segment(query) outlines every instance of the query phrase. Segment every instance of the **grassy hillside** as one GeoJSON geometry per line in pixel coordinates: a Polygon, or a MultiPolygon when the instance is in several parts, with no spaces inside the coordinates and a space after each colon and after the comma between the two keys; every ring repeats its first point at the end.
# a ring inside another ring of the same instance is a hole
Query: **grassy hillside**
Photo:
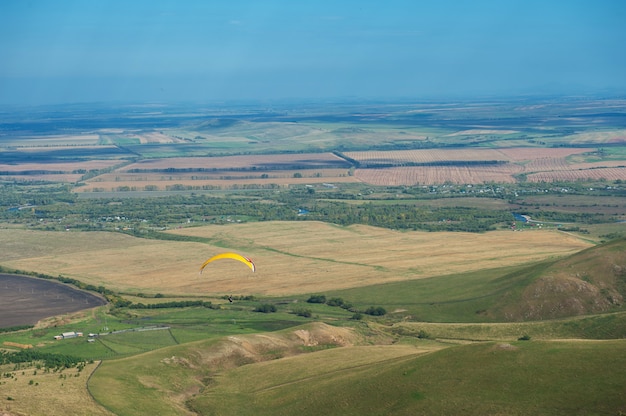
{"type": "Polygon", "coordinates": [[[501,298],[500,302],[493,310],[498,314],[502,314],[509,320],[538,320],[597,313],[619,310],[623,308],[626,291],[626,238],[621,238],[580,252],[554,262],[541,271],[536,270],[531,273],[537,275],[530,284],[522,290],[509,293],[501,298]]]}
{"type": "Polygon", "coordinates": [[[172,415],[191,414],[186,408],[186,401],[213,384],[217,375],[224,371],[244,365],[287,357],[313,351],[352,345],[361,337],[350,329],[333,327],[323,324],[317,323],[302,326],[298,328],[263,335],[259,334],[230,336],[221,339],[189,343],[162,349],[133,357],[104,362],[91,380],[89,387],[95,399],[117,415],[172,415]]]}
{"type": "Polygon", "coordinates": [[[626,239],[620,239],[578,252],[562,259],[551,260],[515,267],[483,270],[410,281],[396,282],[337,291],[330,291],[324,294],[331,297],[340,297],[361,309],[371,306],[382,306],[386,308],[390,318],[427,322],[494,322],[533,321],[583,315],[620,311],[624,309],[624,297],[626,293],[626,239]]]}
{"type": "MultiPolygon", "coordinates": [[[[626,378],[620,369],[626,362],[624,341],[543,340],[517,341],[516,337],[525,331],[544,336],[576,336],[575,327],[611,325],[607,320],[580,321],[557,321],[537,323],[484,324],[482,331],[477,324],[432,324],[402,323],[392,327],[371,325],[353,329],[333,327],[322,323],[314,323],[272,333],[232,335],[224,338],[178,345],[131,357],[104,362],[91,379],[89,387],[97,401],[117,415],[166,414],[236,414],[240,415],[345,414],[449,414],[461,411],[465,414],[505,414],[520,415],[543,414],[615,414],[625,406],[621,396],[626,378]],[[448,333],[440,333],[452,338],[474,333],[476,338],[500,340],[472,344],[441,342],[431,339],[418,339],[418,328],[436,333],[447,327],[448,333]]],[[[624,329],[624,315],[611,317],[624,329]]]]}
{"type": "Polygon", "coordinates": [[[514,415],[584,415],[619,414],[626,410],[623,394],[626,377],[621,369],[626,366],[625,341],[605,341],[601,342],[528,342],[476,344],[450,348],[424,355],[410,354],[345,370],[340,367],[319,369],[310,362],[336,362],[336,356],[345,352],[344,359],[354,350],[316,352],[317,357],[294,357],[287,362],[279,361],[245,366],[226,373],[189,404],[201,414],[224,415],[316,415],[320,414],[349,415],[433,415],[452,414],[475,415],[499,414],[514,415]]]}
{"type": "Polygon", "coordinates": [[[444,341],[494,341],[499,340],[514,341],[523,337],[529,337],[533,340],[578,339],[598,340],[617,339],[626,339],[626,312],[615,313],[533,322],[487,323],[440,323],[418,322],[399,322],[392,325],[390,331],[400,337],[424,337],[444,341]]]}

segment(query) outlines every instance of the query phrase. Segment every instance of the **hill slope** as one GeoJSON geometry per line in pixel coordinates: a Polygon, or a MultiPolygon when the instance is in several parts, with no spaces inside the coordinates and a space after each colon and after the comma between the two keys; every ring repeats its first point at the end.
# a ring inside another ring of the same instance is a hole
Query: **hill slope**
{"type": "Polygon", "coordinates": [[[321,323],[312,323],[292,329],[270,333],[231,336],[216,340],[201,341],[164,348],[143,354],[125,358],[103,362],[89,382],[89,389],[95,399],[107,409],[118,415],[178,415],[191,414],[186,405],[187,400],[215,383],[215,378],[221,373],[237,367],[269,360],[274,360],[313,351],[352,345],[361,337],[353,330],[331,326],[321,323]]]}
{"type": "MultiPolygon", "coordinates": [[[[626,377],[620,369],[626,365],[623,340],[594,342],[543,342],[485,343],[449,348],[427,354],[405,355],[338,372],[328,368],[320,374],[315,366],[318,357],[300,356],[289,359],[244,366],[223,374],[215,384],[190,401],[190,406],[200,414],[223,415],[317,415],[321,414],[344,415],[436,415],[453,414],[474,415],[501,414],[512,415],[619,414],[624,411],[623,390],[626,377]]],[[[321,351],[313,355],[327,358],[342,351],[321,351]]]]}
{"type": "Polygon", "coordinates": [[[622,238],[587,249],[549,264],[538,265],[525,271],[531,283],[524,288],[508,293],[490,313],[504,316],[506,320],[515,321],[541,320],[621,310],[626,294],[626,239],[622,238]]]}

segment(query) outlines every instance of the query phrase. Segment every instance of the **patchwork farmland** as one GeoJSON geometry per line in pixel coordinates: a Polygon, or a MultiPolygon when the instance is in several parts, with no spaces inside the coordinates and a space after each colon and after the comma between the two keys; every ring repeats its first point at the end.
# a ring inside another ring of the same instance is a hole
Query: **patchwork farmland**
{"type": "Polygon", "coordinates": [[[586,156],[596,152],[591,148],[504,148],[500,149],[449,149],[363,152],[347,152],[346,156],[357,162],[360,168],[355,171],[356,178],[367,183],[380,186],[390,186],[451,183],[460,184],[481,184],[489,182],[504,183],[513,183],[522,179],[531,182],[551,182],[567,180],[576,181],[586,179],[626,180],[626,163],[622,161],[604,161],[581,163],[570,159],[573,155],[586,156]]]}
{"type": "MultiPolygon", "coordinates": [[[[555,105],[551,102],[361,105],[329,108],[328,103],[291,108],[168,108],[96,109],[33,120],[30,114],[0,127],[0,194],[5,208],[0,213],[0,271],[54,279],[106,298],[108,304],[70,313],[49,310],[34,327],[2,328],[0,346],[11,355],[27,345],[36,358],[2,364],[0,414],[150,414],[263,414],[449,414],[472,408],[471,414],[594,414],[623,414],[624,359],[626,240],[624,169],[626,158],[624,102],[566,100],[555,105]],[[256,273],[227,260],[213,263],[200,275],[197,269],[208,256],[229,250],[254,258],[256,273]],[[76,369],[44,363],[46,358],[65,356],[84,361],[76,369]],[[81,331],[87,336],[55,341],[54,335],[81,331]]],[[[51,301],[62,297],[4,283],[6,304],[0,316],[10,325],[9,314],[25,315],[45,306],[38,296],[51,301]]],[[[88,305],[84,298],[70,298],[66,301],[88,305]]]]}
{"type": "Polygon", "coordinates": [[[329,183],[348,183],[361,182],[378,186],[391,186],[454,183],[458,184],[513,183],[522,179],[531,182],[547,182],[591,179],[626,180],[626,162],[619,160],[606,160],[594,162],[581,162],[570,157],[575,156],[583,157],[594,152],[593,148],[504,148],[500,149],[449,149],[347,152],[343,154],[344,159],[332,153],[231,156],[204,158],[193,157],[185,158],[150,159],[139,161],[87,180],[84,185],[76,190],[83,192],[127,190],[167,190],[177,187],[196,189],[229,189],[245,187],[264,187],[329,183]]]}

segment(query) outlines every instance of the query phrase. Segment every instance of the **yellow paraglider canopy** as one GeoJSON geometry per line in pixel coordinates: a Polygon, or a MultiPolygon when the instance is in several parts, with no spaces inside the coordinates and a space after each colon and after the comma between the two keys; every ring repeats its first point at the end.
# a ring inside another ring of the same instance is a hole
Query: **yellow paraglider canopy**
{"type": "Polygon", "coordinates": [[[254,272],[256,271],[256,267],[252,260],[237,253],[229,252],[218,254],[210,258],[204,262],[200,268],[200,274],[206,266],[213,261],[221,259],[231,259],[239,261],[245,264],[254,272]]]}

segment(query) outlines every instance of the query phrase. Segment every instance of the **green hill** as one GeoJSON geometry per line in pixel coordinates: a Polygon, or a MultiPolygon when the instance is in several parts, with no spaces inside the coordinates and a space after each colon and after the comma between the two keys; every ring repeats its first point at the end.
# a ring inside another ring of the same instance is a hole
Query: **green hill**
{"type": "Polygon", "coordinates": [[[498,304],[493,306],[489,312],[494,315],[503,317],[508,321],[520,321],[541,320],[618,311],[623,310],[624,300],[626,296],[626,239],[620,238],[585,250],[565,258],[550,263],[532,267],[524,272],[529,278],[529,284],[523,288],[519,287],[503,296],[498,304]]]}
{"type": "Polygon", "coordinates": [[[334,327],[323,323],[310,324],[271,333],[230,336],[215,340],[182,344],[131,357],[105,361],[90,379],[89,389],[95,399],[117,415],[169,414],[254,415],[361,415],[463,414],[468,415],[502,414],[513,415],[618,414],[626,410],[623,394],[626,341],[614,340],[497,341],[458,345],[430,340],[384,338],[380,333],[375,341],[365,327],[360,330],[334,327]]]}
{"type": "Polygon", "coordinates": [[[497,415],[579,415],[622,414],[626,409],[623,395],[626,376],[621,369],[626,367],[625,340],[593,342],[528,342],[475,344],[449,348],[428,354],[411,354],[349,368],[339,364],[362,354],[350,348],[314,353],[318,357],[304,356],[241,367],[222,375],[215,384],[190,401],[189,406],[200,414],[223,415],[364,415],[497,415]],[[314,363],[337,363],[334,368],[326,366],[320,372],[314,363]]]}
{"type": "Polygon", "coordinates": [[[499,269],[486,269],[478,271],[430,278],[368,286],[326,293],[326,297],[340,297],[362,311],[373,305],[387,308],[387,319],[420,322],[451,322],[464,323],[537,321],[602,313],[623,311],[626,294],[626,239],[622,238],[584,250],[567,257],[533,264],[499,269]]]}

